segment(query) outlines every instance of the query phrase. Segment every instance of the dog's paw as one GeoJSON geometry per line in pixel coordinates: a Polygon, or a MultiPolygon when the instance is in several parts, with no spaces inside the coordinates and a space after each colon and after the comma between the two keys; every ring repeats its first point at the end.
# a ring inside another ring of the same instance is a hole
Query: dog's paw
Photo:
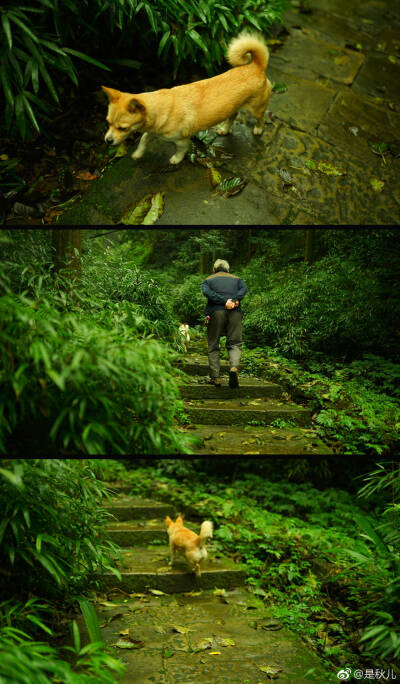
{"type": "Polygon", "coordinates": [[[222,126],[218,128],[217,127],[216,131],[218,135],[224,136],[229,134],[230,132],[230,127],[226,126],[222,126]]]}
{"type": "Polygon", "coordinates": [[[137,149],[136,151],[132,153],[131,158],[135,160],[142,158],[143,154],[143,152],[139,152],[137,149]]]}
{"type": "Polygon", "coordinates": [[[253,134],[256,135],[261,135],[263,131],[263,127],[255,126],[254,126],[253,130],[253,134]]]}

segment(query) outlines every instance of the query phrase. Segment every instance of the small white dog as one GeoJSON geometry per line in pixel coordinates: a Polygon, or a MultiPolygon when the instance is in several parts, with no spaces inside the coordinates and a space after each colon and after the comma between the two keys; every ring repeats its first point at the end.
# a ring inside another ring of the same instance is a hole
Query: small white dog
{"type": "Polygon", "coordinates": [[[184,351],[187,352],[189,343],[190,342],[189,325],[185,323],[183,323],[179,325],[179,332],[183,339],[183,343],[184,351]]]}

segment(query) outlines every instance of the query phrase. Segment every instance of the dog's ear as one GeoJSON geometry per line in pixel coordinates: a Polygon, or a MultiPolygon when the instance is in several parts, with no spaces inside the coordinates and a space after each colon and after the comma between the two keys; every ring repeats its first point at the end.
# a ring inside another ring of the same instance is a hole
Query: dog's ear
{"type": "Polygon", "coordinates": [[[133,98],[128,102],[127,107],[128,111],[132,113],[136,113],[139,112],[144,113],[145,111],[145,106],[135,98],[133,98]]]}
{"type": "Polygon", "coordinates": [[[166,524],[167,530],[168,528],[172,523],[172,521],[170,517],[168,516],[166,516],[166,524]]]}
{"type": "Polygon", "coordinates": [[[101,86],[101,87],[103,91],[106,95],[110,103],[113,102],[117,101],[120,97],[121,95],[121,91],[103,86],[101,86]]]}
{"type": "Polygon", "coordinates": [[[183,525],[183,517],[180,515],[179,515],[176,520],[175,524],[182,525],[183,525]]]}

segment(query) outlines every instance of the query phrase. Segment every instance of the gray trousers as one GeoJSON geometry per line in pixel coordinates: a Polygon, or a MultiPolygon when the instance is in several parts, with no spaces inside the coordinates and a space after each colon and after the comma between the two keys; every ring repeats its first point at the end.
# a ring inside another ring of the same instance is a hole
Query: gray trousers
{"type": "Polygon", "coordinates": [[[238,367],[240,362],[242,342],[242,313],[234,309],[230,310],[216,310],[212,314],[207,328],[208,344],[208,359],[209,363],[210,377],[215,378],[219,377],[220,369],[219,345],[221,336],[226,335],[226,349],[228,350],[230,366],[238,367]]]}

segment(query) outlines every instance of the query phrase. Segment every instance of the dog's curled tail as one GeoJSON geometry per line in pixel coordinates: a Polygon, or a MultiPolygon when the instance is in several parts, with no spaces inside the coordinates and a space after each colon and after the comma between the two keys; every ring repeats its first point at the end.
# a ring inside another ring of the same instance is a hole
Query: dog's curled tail
{"type": "Polygon", "coordinates": [[[252,62],[265,71],[269,58],[269,52],[262,36],[256,33],[251,33],[246,31],[241,33],[229,43],[227,53],[227,60],[233,67],[248,64],[252,62]]]}
{"type": "Polygon", "coordinates": [[[199,546],[202,547],[204,546],[208,538],[212,538],[213,536],[213,523],[210,521],[204,521],[201,526],[200,530],[199,541],[199,546]]]}

